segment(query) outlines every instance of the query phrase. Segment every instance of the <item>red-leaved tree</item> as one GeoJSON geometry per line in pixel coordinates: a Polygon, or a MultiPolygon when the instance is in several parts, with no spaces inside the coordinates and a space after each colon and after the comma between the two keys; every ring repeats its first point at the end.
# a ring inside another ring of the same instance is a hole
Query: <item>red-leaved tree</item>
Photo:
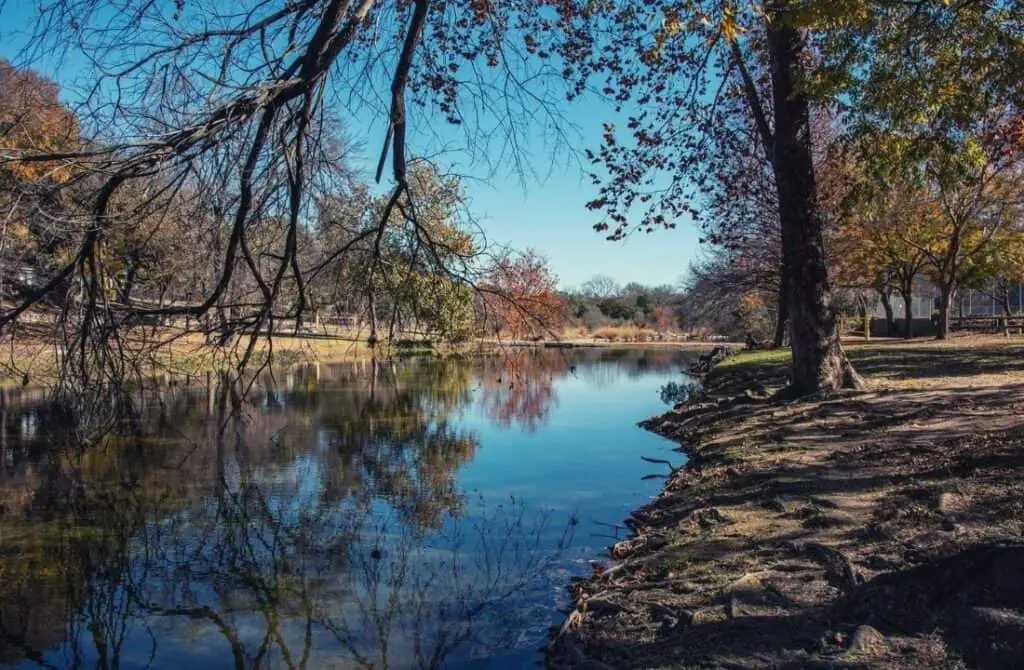
{"type": "Polygon", "coordinates": [[[532,248],[522,252],[504,254],[496,258],[488,272],[479,307],[481,321],[490,333],[507,335],[517,338],[550,333],[563,324],[566,316],[566,306],[564,300],[556,294],[557,277],[550,269],[546,258],[532,248]]]}

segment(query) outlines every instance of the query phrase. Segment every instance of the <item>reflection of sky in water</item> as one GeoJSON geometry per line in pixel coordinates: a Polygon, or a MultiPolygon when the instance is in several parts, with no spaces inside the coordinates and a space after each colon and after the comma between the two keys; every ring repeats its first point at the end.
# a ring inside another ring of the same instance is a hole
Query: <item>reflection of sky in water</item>
{"type": "Polygon", "coordinates": [[[517,495],[532,503],[566,514],[579,513],[580,523],[577,540],[588,546],[603,547],[609,542],[607,537],[593,538],[592,533],[608,534],[608,529],[593,522],[618,523],[633,509],[643,504],[661,488],[658,480],[640,480],[646,474],[663,471],[641,460],[639,456],[651,456],[681,462],[682,456],[670,453],[675,445],[636,426],[636,422],[664,410],[657,396],[658,387],[672,374],[652,373],[638,378],[619,377],[614,386],[596,386],[584,376],[570,377],[555,381],[559,402],[552,411],[548,423],[532,434],[495,426],[484,417],[468,415],[465,422],[480,433],[483,446],[472,462],[460,471],[460,483],[469,490],[479,490],[489,495],[517,495]]]}
{"type": "MultiPolygon", "coordinates": [[[[446,667],[536,667],[549,625],[558,623],[557,607],[567,602],[565,587],[572,576],[589,573],[589,564],[620,532],[611,528],[658,491],[661,482],[640,478],[663,469],[640,460],[645,455],[681,462],[671,444],[637,427],[635,422],[664,410],[658,391],[668,381],[681,381],[682,356],[661,352],[657,366],[637,357],[607,361],[571,354],[574,366],[506,372],[499,366],[467,378],[464,400],[440,400],[450,412],[446,422],[431,416],[436,400],[409,406],[428,410],[418,431],[420,450],[447,438],[478,442],[454,476],[462,500],[458,518],[442,510],[439,528],[410,529],[390,503],[404,496],[402,487],[432,486],[429,472],[417,471],[383,495],[373,492],[391,485],[386,464],[430,468],[429,461],[410,460],[409,447],[387,439],[405,421],[403,415],[373,415],[374,430],[354,431],[366,451],[356,454],[343,442],[351,428],[328,411],[353,387],[327,385],[308,398],[276,388],[255,402],[252,441],[271,445],[270,456],[225,458],[222,498],[209,494],[171,515],[151,521],[134,541],[129,583],[142,600],[215,609],[220,623],[198,616],[149,615],[139,611],[121,627],[120,667],[235,667],[233,652],[219,626],[228,627],[245,653],[245,666],[298,667],[321,668],[356,666],[337,636],[318,624],[307,630],[302,610],[286,596],[272,608],[278,633],[267,652],[268,609],[259,602],[266,584],[286,584],[285,592],[313,593],[321,620],[358,622],[361,608],[394,592],[386,582],[404,569],[399,601],[409,610],[395,614],[387,645],[392,667],[413,667],[415,637],[407,627],[422,626],[426,638],[459,616],[459,607],[442,607],[457,592],[455,600],[483,602],[471,634],[446,657],[446,667]],[[228,530],[217,524],[225,508],[242,516],[228,530]],[[573,530],[571,546],[554,556],[550,552],[568,530],[573,530]],[[496,561],[507,561],[502,579],[490,584],[496,561]],[[329,493],[334,481],[344,482],[340,500],[329,493]],[[273,456],[276,447],[292,448],[283,456],[273,456]],[[358,486],[370,489],[370,497],[360,496],[358,486]],[[272,417],[260,433],[261,417],[272,417]]],[[[81,627],[95,624],[84,611],[70,626],[87,665],[97,664],[100,656],[81,627]]],[[[365,651],[381,644],[373,630],[354,627],[348,643],[365,651]]],[[[41,421],[33,410],[21,415],[22,440],[35,440],[41,421]]],[[[74,664],[67,647],[49,647],[44,660],[60,668],[74,664]]],[[[389,380],[413,386],[420,375],[405,379],[391,371],[380,379],[380,402],[387,405],[389,380]]],[[[104,602],[131,601],[126,591],[113,580],[104,602]]],[[[288,374],[289,386],[301,387],[302,377],[288,374]]]]}

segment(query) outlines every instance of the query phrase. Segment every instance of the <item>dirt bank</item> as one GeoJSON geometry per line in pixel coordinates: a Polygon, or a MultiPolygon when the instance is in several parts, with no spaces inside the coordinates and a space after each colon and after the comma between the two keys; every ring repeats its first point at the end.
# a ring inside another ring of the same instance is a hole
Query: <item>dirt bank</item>
{"type": "Polygon", "coordinates": [[[716,369],[708,379],[706,397],[646,423],[646,427],[680,442],[691,458],[688,466],[673,473],[661,495],[630,519],[637,535],[611,549],[616,562],[599,576],[573,586],[576,605],[548,655],[551,667],[624,668],[1024,668],[1024,346],[1019,342],[993,339],[850,346],[851,357],[869,382],[869,390],[815,402],[787,403],[770,397],[785,382],[786,357],[777,353],[745,354],[716,369]]]}

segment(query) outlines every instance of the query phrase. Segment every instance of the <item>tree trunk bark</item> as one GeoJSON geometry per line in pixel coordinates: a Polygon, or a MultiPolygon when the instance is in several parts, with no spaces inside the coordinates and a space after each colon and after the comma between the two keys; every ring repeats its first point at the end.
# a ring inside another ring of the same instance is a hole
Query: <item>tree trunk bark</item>
{"type": "Polygon", "coordinates": [[[900,290],[904,305],[904,339],[911,339],[913,336],[913,325],[912,292],[908,290],[900,290]]]}
{"type": "Polygon", "coordinates": [[[789,325],[789,280],[784,262],[780,270],[780,285],[778,311],[777,320],[772,344],[773,348],[779,348],[785,345],[787,332],[789,325]]]}
{"type": "Polygon", "coordinates": [[[867,303],[866,299],[861,292],[858,297],[858,315],[860,319],[860,325],[862,330],[862,334],[865,340],[870,339],[870,322],[867,303]]]}
{"type": "Polygon", "coordinates": [[[1012,315],[1012,307],[1010,297],[1010,283],[1003,278],[998,281],[998,287],[1000,294],[1000,298],[1004,314],[1003,321],[1003,333],[1005,337],[1010,337],[1010,319],[1012,315]]]}
{"type": "Polygon", "coordinates": [[[772,81],[775,127],[772,161],[778,197],[784,264],[788,269],[790,332],[793,360],[791,393],[801,395],[834,391],[843,387],[860,387],[862,383],[850,364],[841,345],[826,266],[822,219],[818,210],[815,177],[812,159],[808,99],[801,91],[803,38],[793,27],[789,11],[790,0],[778,0],[767,15],[767,31],[772,81]]]}
{"type": "Polygon", "coordinates": [[[890,297],[890,293],[891,289],[887,290],[879,289],[878,291],[885,315],[886,323],[886,336],[891,337],[896,333],[897,329],[895,323],[893,310],[890,297]]]}
{"type": "Polygon", "coordinates": [[[940,288],[941,296],[941,302],[939,310],[936,339],[941,340],[949,339],[950,329],[950,305],[954,289],[950,286],[944,286],[940,288]]]}

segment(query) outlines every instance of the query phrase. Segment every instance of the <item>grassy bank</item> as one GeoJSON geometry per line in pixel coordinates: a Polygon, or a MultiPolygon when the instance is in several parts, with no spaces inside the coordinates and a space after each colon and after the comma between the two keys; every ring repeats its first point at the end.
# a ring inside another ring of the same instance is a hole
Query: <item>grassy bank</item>
{"type": "MultiPolygon", "coordinates": [[[[202,335],[167,332],[154,337],[150,332],[145,340],[129,338],[124,342],[125,349],[133,353],[145,375],[193,375],[234,366],[245,351],[249,339],[243,339],[226,347],[217,347],[206,343],[202,335]],[[151,343],[156,340],[163,342],[158,347],[151,343]]],[[[276,335],[271,339],[261,337],[256,340],[251,361],[255,367],[271,358],[277,367],[316,362],[365,360],[375,355],[364,334],[353,332],[333,332],[319,335],[276,335]]],[[[51,337],[35,334],[25,337],[10,338],[0,343],[0,387],[20,385],[27,374],[32,386],[45,386],[55,381],[60,359],[59,349],[51,337]]],[[[450,348],[419,340],[404,340],[393,344],[385,343],[377,347],[377,356],[413,353],[429,353],[438,350],[447,352],[450,348]]]]}
{"type": "MultiPolygon", "coordinates": [[[[537,346],[706,349],[717,345],[713,343],[625,336],[602,339],[571,337],[556,340],[524,341],[491,338],[454,345],[428,340],[419,335],[402,335],[391,342],[386,340],[375,349],[368,344],[366,331],[332,329],[324,332],[299,335],[277,334],[270,341],[265,337],[257,338],[250,366],[257,366],[271,358],[276,366],[288,366],[302,363],[356,361],[396,355],[466,352],[476,350],[489,350],[509,346],[537,346]]],[[[184,334],[168,330],[155,334],[147,331],[145,339],[129,336],[125,343],[126,349],[135,352],[145,374],[193,375],[235,366],[244,351],[249,339],[243,339],[228,347],[211,346],[199,333],[184,334]]],[[[54,338],[44,333],[29,331],[26,335],[0,340],[0,388],[21,385],[26,375],[33,386],[44,386],[53,382],[57,374],[60,354],[54,338]]]]}
{"type": "Polygon", "coordinates": [[[673,473],[660,496],[629,520],[637,535],[611,548],[615,563],[600,575],[574,586],[575,606],[551,651],[552,667],[675,668],[1024,668],[1024,460],[1024,348],[1018,339],[970,338],[944,342],[856,344],[847,348],[870,388],[819,402],[788,403],[772,399],[771,392],[785,383],[786,352],[747,352],[716,368],[707,381],[707,397],[646,423],[648,428],[680,442],[691,457],[689,466],[673,473]]]}

